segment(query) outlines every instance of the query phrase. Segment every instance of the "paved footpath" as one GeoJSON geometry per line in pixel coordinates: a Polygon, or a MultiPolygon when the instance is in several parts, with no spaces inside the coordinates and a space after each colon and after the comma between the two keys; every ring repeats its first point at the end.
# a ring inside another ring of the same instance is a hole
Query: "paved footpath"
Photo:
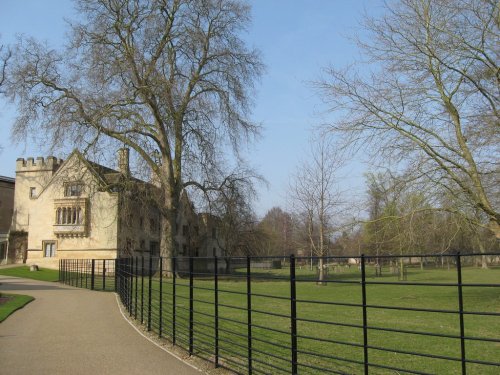
{"type": "Polygon", "coordinates": [[[121,315],[114,293],[100,292],[74,288],[60,284],[4,276],[0,276],[0,291],[31,295],[36,299],[0,323],[0,375],[59,374],[108,374],[112,375],[145,374],[200,375],[202,373],[169,354],[141,336],[121,315]]]}

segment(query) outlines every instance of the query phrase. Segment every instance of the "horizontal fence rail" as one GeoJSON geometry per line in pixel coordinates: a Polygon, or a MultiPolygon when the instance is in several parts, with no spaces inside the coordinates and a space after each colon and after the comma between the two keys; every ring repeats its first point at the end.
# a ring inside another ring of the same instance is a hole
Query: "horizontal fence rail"
{"type": "Polygon", "coordinates": [[[60,279],[65,284],[97,290],[113,290],[117,292],[129,315],[144,325],[150,331],[195,355],[212,362],[215,367],[223,367],[240,374],[314,374],[321,373],[344,374],[500,374],[500,254],[444,255],[329,257],[242,257],[212,258],[190,257],[162,258],[138,257],[109,260],[60,260],[60,279]],[[482,256],[488,256],[489,269],[482,269],[476,265],[482,256]]]}
{"type": "Polygon", "coordinates": [[[61,259],[59,262],[59,279],[61,283],[72,286],[94,290],[109,291],[115,291],[116,278],[117,276],[115,267],[116,263],[116,259],[61,259]]]}

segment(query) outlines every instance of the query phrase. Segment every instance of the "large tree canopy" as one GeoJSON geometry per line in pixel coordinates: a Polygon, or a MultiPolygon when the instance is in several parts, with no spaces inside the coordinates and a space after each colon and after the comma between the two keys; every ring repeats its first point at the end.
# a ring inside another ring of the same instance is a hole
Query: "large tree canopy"
{"type": "Polygon", "coordinates": [[[498,65],[500,32],[499,3],[495,0],[401,0],[389,2],[384,16],[380,18],[368,18],[365,26],[369,33],[367,41],[359,41],[369,61],[358,69],[353,67],[345,70],[329,69],[325,79],[318,84],[321,93],[331,108],[344,114],[340,121],[330,126],[330,130],[343,135],[344,146],[355,146],[370,150],[375,157],[406,168],[410,179],[424,183],[427,189],[435,189],[435,195],[452,195],[459,204],[444,208],[477,218],[500,239],[499,186],[499,170],[500,119],[498,107],[500,98],[500,69],[498,65]]]}
{"type": "Polygon", "coordinates": [[[165,218],[162,242],[162,255],[172,255],[175,246],[171,243],[181,190],[190,185],[210,190],[220,183],[213,178],[219,176],[221,156],[232,144],[235,153],[240,142],[258,131],[258,127],[248,119],[255,79],[260,77],[263,67],[258,52],[247,47],[241,36],[249,22],[249,5],[239,0],[76,0],[81,18],[71,25],[71,34],[63,51],[56,51],[31,39],[20,42],[16,48],[5,85],[6,94],[19,105],[19,115],[14,127],[15,134],[26,136],[30,131],[49,134],[54,142],[70,139],[83,144],[94,142],[101,137],[111,137],[135,150],[154,173],[163,193],[160,207],[165,218]],[[159,153],[161,162],[153,156],[159,153]]]}

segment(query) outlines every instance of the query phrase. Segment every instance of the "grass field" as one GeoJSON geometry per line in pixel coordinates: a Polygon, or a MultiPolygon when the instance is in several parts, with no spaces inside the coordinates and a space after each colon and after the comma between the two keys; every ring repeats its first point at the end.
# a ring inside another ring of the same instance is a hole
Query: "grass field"
{"type": "Polygon", "coordinates": [[[23,307],[34,299],[33,297],[25,295],[10,294],[0,293],[0,323],[6,319],[10,315],[17,310],[23,307]]]}
{"type": "Polygon", "coordinates": [[[57,270],[40,268],[39,271],[30,271],[29,266],[21,266],[17,267],[0,269],[0,275],[19,277],[33,279],[43,281],[49,281],[53,282],[59,280],[59,271],[57,270]]]}
{"type": "MultiPolygon", "coordinates": [[[[407,285],[411,283],[428,283],[457,284],[457,270],[409,268],[407,281],[402,283],[385,268],[382,277],[375,277],[373,268],[367,267],[367,295],[368,355],[371,374],[398,374],[382,366],[394,367],[419,373],[448,374],[460,373],[462,362],[430,357],[441,356],[461,359],[460,323],[457,286],[407,285]],[[396,310],[393,307],[445,310],[450,312],[436,312],[396,310]],[[423,333],[403,333],[386,330],[403,330],[423,333]],[[425,333],[442,335],[442,337],[429,336],[425,333]],[[404,352],[420,353],[415,355],[404,352]]],[[[297,269],[297,312],[298,360],[300,373],[363,373],[363,310],[360,306],[362,299],[359,271],[354,267],[328,275],[331,282],[324,286],[318,286],[312,280],[316,276],[306,268],[297,269]]],[[[277,270],[252,270],[252,339],[254,373],[289,373],[291,368],[290,333],[290,287],[287,269],[277,270]]],[[[465,351],[467,360],[500,362],[500,287],[470,286],[466,284],[500,284],[500,268],[484,270],[466,266],[462,270],[464,311],[495,313],[491,315],[464,314],[465,351]],[[487,343],[474,338],[493,339],[487,343]]],[[[219,333],[221,362],[242,372],[247,372],[247,299],[245,279],[220,279],[219,284],[219,333]]],[[[213,361],[214,341],[214,281],[207,278],[194,278],[194,322],[193,337],[194,353],[213,361]]],[[[179,345],[188,348],[189,326],[189,279],[179,277],[176,281],[176,338],[179,345]]],[[[172,280],[163,281],[162,329],[164,336],[171,337],[173,332],[172,280]]],[[[148,282],[133,281],[132,295],[134,300],[137,291],[137,305],[132,305],[132,313],[140,318],[142,306],[143,320],[147,321],[148,282]],[[141,290],[145,301],[141,304],[141,290]]],[[[159,330],[159,281],[152,279],[152,327],[155,332],[159,330]]],[[[467,363],[468,374],[499,374],[500,367],[481,364],[467,363]]],[[[244,277],[243,269],[239,276],[244,277]]]]}

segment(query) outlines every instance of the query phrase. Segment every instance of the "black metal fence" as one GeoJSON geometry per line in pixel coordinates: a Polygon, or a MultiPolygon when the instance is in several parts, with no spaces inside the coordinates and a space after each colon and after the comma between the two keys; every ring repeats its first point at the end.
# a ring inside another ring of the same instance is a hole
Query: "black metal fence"
{"type": "Polygon", "coordinates": [[[116,277],[117,275],[115,271],[116,259],[61,259],[59,262],[59,278],[60,282],[72,286],[94,290],[109,291],[116,291],[116,277]]]}
{"type": "MultiPolygon", "coordinates": [[[[130,316],[146,325],[147,329],[198,356],[237,373],[372,374],[402,373],[417,374],[498,374],[500,370],[500,271],[498,254],[487,255],[491,268],[484,270],[477,266],[482,256],[457,254],[396,257],[389,256],[348,258],[344,257],[306,258],[291,257],[269,258],[125,258],[116,260],[116,272],[93,272],[94,283],[88,281],[89,263],[91,276],[97,260],[61,261],[62,281],[73,285],[97,289],[95,280],[102,276],[103,290],[113,283],[130,316]],[[324,276],[320,281],[317,266],[322,263],[324,276]]],[[[110,261],[105,261],[101,269],[110,269],[110,261]]]]}

